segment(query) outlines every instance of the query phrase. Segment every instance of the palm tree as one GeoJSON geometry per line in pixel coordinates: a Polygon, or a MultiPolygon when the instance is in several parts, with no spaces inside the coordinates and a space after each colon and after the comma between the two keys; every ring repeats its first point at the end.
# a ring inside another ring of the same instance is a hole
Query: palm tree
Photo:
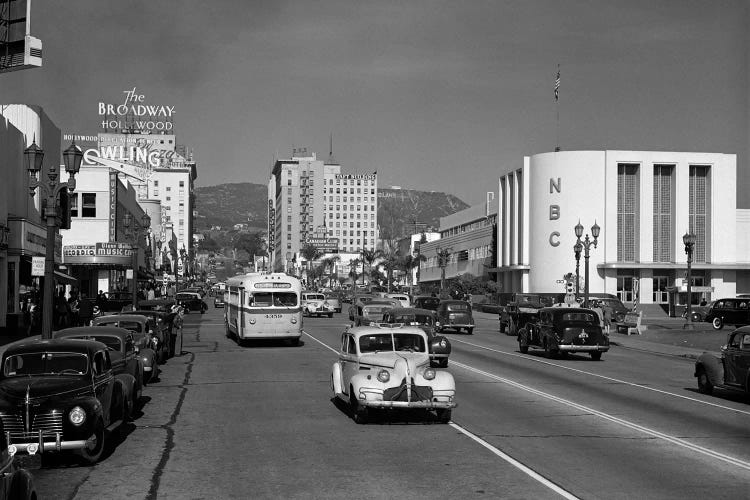
{"type": "Polygon", "coordinates": [[[329,282],[329,287],[333,288],[334,276],[334,272],[336,263],[340,261],[340,255],[336,254],[323,260],[322,263],[325,268],[330,269],[329,282]]]}
{"type": "Polygon", "coordinates": [[[412,283],[411,280],[412,274],[412,270],[419,267],[421,262],[428,260],[425,256],[420,253],[416,255],[407,255],[403,257],[402,262],[403,270],[408,274],[409,278],[409,285],[416,285],[419,283],[412,283]]]}
{"type": "Polygon", "coordinates": [[[359,264],[360,266],[361,260],[359,259],[354,259],[350,261],[350,266],[349,277],[352,279],[353,285],[352,287],[354,290],[356,282],[359,276],[358,272],[357,271],[359,264]]]}
{"type": "Polygon", "coordinates": [[[390,293],[391,291],[391,286],[393,275],[393,271],[399,268],[402,257],[397,251],[392,250],[387,252],[381,252],[382,261],[381,262],[386,272],[387,292],[390,293]]]}
{"type": "MultiPolygon", "coordinates": [[[[379,259],[383,256],[383,252],[378,249],[364,249],[362,253],[362,262],[366,262],[371,272],[374,261],[379,259]]],[[[364,274],[364,268],[363,271],[364,274]]]]}
{"type": "Polygon", "coordinates": [[[300,251],[300,255],[306,260],[305,266],[309,273],[311,269],[312,262],[319,258],[323,255],[314,245],[306,244],[300,251]]]}

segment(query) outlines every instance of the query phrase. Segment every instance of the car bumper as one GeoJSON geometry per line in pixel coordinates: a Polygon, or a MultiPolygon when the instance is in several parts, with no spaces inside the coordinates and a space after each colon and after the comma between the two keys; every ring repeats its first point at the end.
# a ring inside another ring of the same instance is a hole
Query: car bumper
{"type": "Polygon", "coordinates": [[[466,323],[460,322],[454,323],[448,322],[450,323],[441,324],[441,327],[456,328],[474,328],[475,325],[471,323],[466,323]]]}
{"type": "Polygon", "coordinates": [[[89,444],[89,440],[63,440],[60,434],[56,432],[54,440],[50,441],[50,435],[44,436],[40,434],[38,440],[32,441],[26,439],[22,442],[12,442],[12,438],[7,450],[12,454],[24,453],[34,455],[32,454],[55,451],[76,450],[86,448],[89,444]],[[34,453],[29,452],[31,447],[34,453]]]}
{"type": "Polygon", "coordinates": [[[428,401],[414,401],[410,402],[406,401],[387,401],[359,400],[358,403],[369,408],[396,408],[407,409],[411,408],[432,409],[442,409],[455,408],[458,404],[454,402],[428,401]]]}
{"type": "Polygon", "coordinates": [[[565,352],[605,352],[609,350],[609,345],[572,345],[562,344],[557,346],[559,350],[565,352]]]}

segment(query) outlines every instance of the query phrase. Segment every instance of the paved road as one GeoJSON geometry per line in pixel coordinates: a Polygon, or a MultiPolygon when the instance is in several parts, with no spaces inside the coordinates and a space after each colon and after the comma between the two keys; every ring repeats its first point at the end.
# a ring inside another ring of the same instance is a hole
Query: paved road
{"type": "Polygon", "coordinates": [[[449,334],[454,347],[449,369],[457,379],[459,405],[450,424],[442,426],[425,414],[403,414],[380,419],[368,426],[355,425],[346,409],[332,402],[328,379],[346,317],[305,319],[306,334],[299,349],[270,342],[241,348],[225,337],[219,311],[187,316],[185,354],[165,365],[161,381],[145,389],[148,400],[125,439],[96,467],[68,467],[59,462],[35,473],[41,498],[394,498],[554,498],[658,498],[676,497],[750,498],[750,452],[745,445],[750,436],[750,409],[743,399],[727,393],[711,397],[697,394],[687,347],[650,342],[651,335],[625,336],[599,363],[578,355],[566,360],[547,360],[535,354],[521,355],[513,338],[497,333],[496,315],[477,313],[478,326],[473,336],[449,334]],[[673,351],[665,353],[637,350],[638,343],[673,351]]]}

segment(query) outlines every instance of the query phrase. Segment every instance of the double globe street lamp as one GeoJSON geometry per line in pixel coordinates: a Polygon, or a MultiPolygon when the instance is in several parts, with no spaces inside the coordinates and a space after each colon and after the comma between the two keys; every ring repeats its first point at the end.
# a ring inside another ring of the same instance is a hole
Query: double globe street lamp
{"type": "Polygon", "coordinates": [[[592,245],[596,248],[599,235],[601,229],[595,221],[594,225],[591,228],[592,241],[587,233],[582,241],[581,237],[583,236],[584,228],[579,220],[578,224],[574,228],[577,241],[574,247],[574,252],[578,248],[576,253],[577,263],[580,256],[580,250],[584,250],[585,268],[584,303],[582,307],[588,307],[589,303],[589,268],[590,248],[592,245]]]}
{"type": "Polygon", "coordinates": [[[126,213],[123,218],[123,225],[125,229],[125,234],[132,246],[132,259],[133,275],[132,282],[133,286],[132,295],[132,304],[133,310],[137,310],[138,292],[137,285],[138,263],[138,242],[147,232],[151,225],[151,218],[145,212],[141,219],[141,227],[134,227],[132,214],[126,213]]]}
{"type": "Polygon", "coordinates": [[[76,185],[75,176],[79,171],[83,155],[80,149],[73,142],[63,153],[65,169],[69,176],[68,182],[59,182],[59,166],[54,163],[47,168],[47,180],[40,180],[38,176],[43,167],[44,150],[35,144],[35,138],[31,145],[24,150],[25,165],[30,177],[29,182],[29,195],[34,198],[37,187],[43,196],[40,205],[47,229],[46,238],[43,299],[42,308],[42,325],[41,338],[46,339],[52,339],[54,276],[54,264],[55,236],[57,232],[57,218],[70,210],[70,206],[61,206],[58,213],[58,204],[70,204],[67,194],[74,191],[76,185]]]}

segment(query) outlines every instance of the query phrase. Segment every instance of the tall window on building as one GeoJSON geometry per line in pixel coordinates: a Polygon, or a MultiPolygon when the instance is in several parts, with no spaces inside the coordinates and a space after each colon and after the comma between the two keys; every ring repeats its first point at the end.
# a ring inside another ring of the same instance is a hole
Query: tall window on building
{"type": "Polygon", "coordinates": [[[81,193],[82,200],[81,217],[96,217],[96,193],[81,193]]]}
{"type": "Polygon", "coordinates": [[[653,177],[653,262],[673,262],[674,233],[673,228],[673,179],[674,165],[655,165],[653,177]]]}
{"type": "Polygon", "coordinates": [[[78,217],[79,213],[78,206],[78,193],[71,193],[69,194],[70,206],[70,216],[73,217],[78,217]]]}
{"type": "Polygon", "coordinates": [[[709,228],[708,208],[710,204],[709,167],[704,165],[691,165],[689,177],[689,221],[690,229],[696,236],[696,241],[694,249],[693,258],[695,262],[707,262],[711,259],[708,250],[709,246],[708,242],[709,228]]]}
{"type": "Polygon", "coordinates": [[[618,225],[617,232],[617,257],[619,262],[633,262],[637,259],[638,239],[638,164],[618,164],[618,178],[617,221],[618,225]]]}

